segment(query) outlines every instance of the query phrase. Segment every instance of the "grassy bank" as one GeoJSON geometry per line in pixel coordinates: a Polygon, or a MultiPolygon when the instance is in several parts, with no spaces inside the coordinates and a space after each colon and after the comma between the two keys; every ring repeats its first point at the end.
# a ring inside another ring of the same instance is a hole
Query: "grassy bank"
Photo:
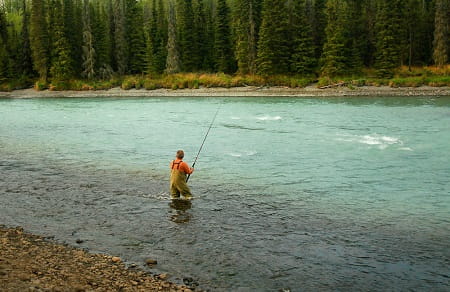
{"type": "Polygon", "coordinates": [[[365,86],[415,87],[426,86],[441,87],[450,85],[450,65],[442,67],[421,67],[413,68],[401,67],[396,70],[393,78],[387,79],[376,78],[376,71],[371,69],[365,70],[360,74],[354,76],[332,77],[334,78],[325,77],[317,78],[313,76],[306,77],[302,76],[290,76],[280,75],[267,77],[256,75],[235,75],[219,74],[185,73],[166,75],[137,75],[111,78],[110,80],[85,80],[79,79],[64,81],[55,80],[47,82],[24,79],[13,80],[0,83],[0,92],[33,87],[38,91],[47,89],[54,91],[74,90],[78,91],[95,90],[102,90],[119,87],[125,90],[134,89],[140,89],[153,90],[162,88],[175,90],[188,88],[195,89],[202,87],[212,88],[217,87],[227,88],[249,86],[280,86],[294,88],[302,88],[312,84],[319,88],[336,85],[345,86],[351,88],[365,86]]]}

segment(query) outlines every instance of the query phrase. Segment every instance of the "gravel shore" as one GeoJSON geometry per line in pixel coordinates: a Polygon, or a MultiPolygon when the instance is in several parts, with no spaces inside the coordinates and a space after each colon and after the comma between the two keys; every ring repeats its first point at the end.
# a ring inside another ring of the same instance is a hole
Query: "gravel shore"
{"type": "Polygon", "coordinates": [[[338,97],[347,96],[372,96],[376,97],[381,96],[450,96],[450,87],[432,87],[428,86],[414,87],[403,87],[395,88],[387,86],[379,86],[381,87],[370,86],[356,87],[352,89],[348,87],[341,87],[322,89],[317,88],[314,84],[303,88],[273,87],[256,87],[252,86],[229,88],[208,88],[172,90],[166,89],[149,90],[141,89],[122,90],[121,88],[113,88],[108,90],[86,91],[48,91],[50,90],[38,91],[31,89],[17,90],[10,92],[0,92],[0,98],[34,98],[57,97],[159,97],[163,96],[172,97],[193,96],[197,97],[248,96],[257,96],[310,97],[317,97],[334,96],[338,97]]]}
{"type": "Polygon", "coordinates": [[[99,254],[91,254],[79,249],[57,244],[38,236],[26,233],[20,228],[8,228],[0,226],[0,291],[94,291],[193,291],[185,286],[178,286],[165,280],[168,276],[164,274],[153,276],[136,268],[127,268],[120,258],[99,254]]]}

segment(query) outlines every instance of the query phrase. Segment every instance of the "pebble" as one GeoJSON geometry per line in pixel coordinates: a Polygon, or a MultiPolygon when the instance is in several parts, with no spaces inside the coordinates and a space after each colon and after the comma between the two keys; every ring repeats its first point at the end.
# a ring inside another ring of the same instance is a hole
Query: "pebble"
{"type": "Polygon", "coordinates": [[[112,257],[112,261],[115,263],[122,261],[121,260],[121,258],[119,257],[112,257]]]}
{"type": "Polygon", "coordinates": [[[163,280],[167,279],[168,275],[167,273],[162,273],[164,274],[161,274],[157,277],[162,280],[163,280]]]}
{"type": "Polygon", "coordinates": [[[148,259],[145,261],[147,265],[156,265],[157,264],[157,260],[152,259],[148,259]]]}

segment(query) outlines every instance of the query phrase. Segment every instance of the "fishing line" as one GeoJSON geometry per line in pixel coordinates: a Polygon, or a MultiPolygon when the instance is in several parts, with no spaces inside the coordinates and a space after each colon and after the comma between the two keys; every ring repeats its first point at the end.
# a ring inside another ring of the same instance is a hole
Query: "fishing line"
{"type": "MultiPolygon", "coordinates": [[[[192,167],[193,169],[195,165],[202,149],[207,138],[212,127],[217,116],[219,111],[222,104],[220,104],[209,127],[204,138],[199,150],[195,159],[192,165],[192,167]]],[[[188,174],[186,181],[187,183],[189,179],[191,174],[188,174]]]]}

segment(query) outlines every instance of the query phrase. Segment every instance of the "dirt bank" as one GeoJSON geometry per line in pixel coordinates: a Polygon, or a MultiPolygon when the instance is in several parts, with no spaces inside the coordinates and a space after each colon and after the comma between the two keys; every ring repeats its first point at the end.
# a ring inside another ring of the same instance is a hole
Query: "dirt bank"
{"type": "Polygon", "coordinates": [[[137,269],[129,268],[118,258],[106,255],[96,254],[90,254],[82,250],[57,244],[44,239],[44,238],[26,233],[20,228],[7,228],[0,226],[0,291],[114,291],[193,291],[187,287],[175,285],[162,280],[167,275],[152,276],[137,269]]]}
{"type": "Polygon", "coordinates": [[[180,96],[216,97],[225,96],[281,96],[304,97],[347,96],[372,96],[376,97],[381,96],[450,96],[450,87],[432,87],[428,86],[416,87],[405,87],[395,88],[387,86],[382,86],[378,87],[372,86],[355,87],[355,88],[342,87],[323,89],[318,89],[316,86],[312,85],[304,88],[270,87],[254,87],[254,86],[230,88],[208,88],[171,90],[167,89],[147,90],[143,89],[139,90],[134,89],[128,90],[123,90],[119,88],[115,88],[107,90],[89,91],[52,91],[46,90],[42,91],[38,91],[31,89],[18,90],[10,92],[0,92],[0,98],[14,98],[57,97],[144,97],[171,96],[175,97],[180,96]]]}

